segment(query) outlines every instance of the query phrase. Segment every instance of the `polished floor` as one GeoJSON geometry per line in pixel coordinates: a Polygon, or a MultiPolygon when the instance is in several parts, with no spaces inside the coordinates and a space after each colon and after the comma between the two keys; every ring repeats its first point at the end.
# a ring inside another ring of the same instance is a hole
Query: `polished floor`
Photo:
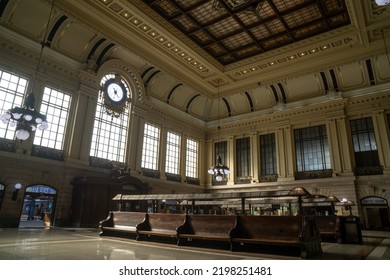
{"type": "MultiPolygon", "coordinates": [[[[297,256],[292,255],[252,252],[231,252],[225,249],[194,247],[179,247],[173,244],[159,242],[143,241],[110,237],[98,237],[98,229],[84,228],[68,228],[46,227],[41,223],[31,223],[15,229],[6,228],[0,230],[0,260],[246,260],[299,260],[297,256]]],[[[363,244],[352,244],[322,243],[323,255],[317,258],[321,260],[390,260],[390,231],[363,231],[363,244]]]]}

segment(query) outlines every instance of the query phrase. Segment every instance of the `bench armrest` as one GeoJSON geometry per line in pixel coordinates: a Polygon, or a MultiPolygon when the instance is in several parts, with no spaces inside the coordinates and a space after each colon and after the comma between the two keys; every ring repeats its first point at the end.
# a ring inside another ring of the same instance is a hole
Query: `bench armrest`
{"type": "Polygon", "coordinates": [[[193,234],[194,232],[194,230],[192,228],[188,219],[188,215],[187,214],[185,220],[183,224],[177,227],[176,231],[178,235],[183,234],[193,234]]]}
{"type": "Polygon", "coordinates": [[[151,229],[151,227],[149,223],[149,217],[147,213],[146,214],[144,220],[140,223],[136,225],[136,230],[139,231],[139,230],[144,231],[150,231],[151,229]]]}
{"type": "Polygon", "coordinates": [[[113,217],[114,215],[112,211],[110,211],[108,217],[105,219],[99,222],[99,228],[101,229],[103,227],[113,227],[114,225],[113,217]]]}

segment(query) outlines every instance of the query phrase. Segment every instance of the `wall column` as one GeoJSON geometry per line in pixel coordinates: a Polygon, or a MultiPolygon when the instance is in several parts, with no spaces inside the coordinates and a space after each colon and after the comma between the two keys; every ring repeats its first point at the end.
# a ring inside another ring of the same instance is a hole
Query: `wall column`
{"type": "Polygon", "coordinates": [[[235,175],[235,167],[236,155],[234,151],[235,151],[235,138],[231,136],[227,138],[228,157],[229,162],[228,165],[228,166],[230,170],[230,174],[228,176],[228,180],[227,185],[234,185],[235,175]]]}
{"type": "Polygon", "coordinates": [[[93,130],[97,101],[99,93],[99,87],[95,82],[95,75],[86,72],[81,74],[79,89],[76,96],[72,100],[76,105],[71,107],[74,108],[74,118],[70,118],[70,122],[74,122],[67,124],[73,129],[70,133],[69,151],[68,156],[68,161],[81,161],[86,164],[89,164],[89,159],[91,142],[93,130]]]}
{"type": "Polygon", "coordinates": [[[206,153],[201,153],[206,155],[204,162],[206,162],[206,166],[205,170],[202,170],[206,177],[205,183],[206,181],[206,187],[211,187],[212,185],[212,177],[209,173],[208,175],[208,168],[214,165],[215,164],[213,156],[214,154],[214,141],[212,140],[207,140],[205,143],[205,147],[206,153]]]}
{"type": "Polygon", "coordinates": [[[167,135],[167,128],[164,126],[161,127],[160,136],[159,161],[158,168],[160,175],[160,179],[162,180],[166,180],[165,170],[166,162],[166,155],[167,135]]]}
{"type": "Polygon", "coordinates": [[[291,126],[287,125],[289,126],[280,127],[276,129],[276,141],[277,155],[278,163],[277,161],[278,169],[278,181],[294,181],[294,152],[292,140],[292,131],[291,126]]]}
{"type": "Polygon", "coordinates": [[[187,139],[185,134],[184,132],[181,136],[181,144],[180,163],[180,169],[179,173],[181,177],[182,182],[185,182],[186,180],[186,159],[187,143],[187,139]]]}
{"type": "Polygon", "coordinates": [[[199,167],[198,174],[200,185],[201,187],[205,187],[208,186],[207,183],[208,177],[210,177],[207,171],[209,167],[206,163],[206,161],[204,157],[201,156],[207,154],[206,152],[208,149],[208,142],[204,142],[206,141],[203,139],[199,139],[198,156],[198,169],[199,167]],[[203,186],[202,182],[206,182],[205,183],[203,186]],[[207,179],[205,178],[207,175],[207,179]]]}
{"type": "Polygon", "coordinates": [[[353,152],[350,142],[351,143],[349,130],[347,125],[347,121],[345,117],[341,117],[336,119],[337,131],[339,147],[340,151],[339,152],[341,164],[341,168],[343,175],[353,175],[352,164],[352,160],[351,156],[353,152]]]}
{"type": "Polygon", "coordinates": [[[145,122],[144,120],[145,110],[142,109],[134,105],[131,115],[131,123],[129,131],[129,135],[128,140],[129,138],[128,148],[130,151],[127,157],[128,167],[132,170],[136,170],[137,172],[141,172],[142,151],[143,145],[144,126],[145,122]]]}
{"type": "Polygon", "coordinates": [[[252,133],[250,137],[251,146],[250,144],[251,150],[251,167],[252,179],[252,183],[256,183],[259,182],[259,138],[257,133],[252,133]]]}

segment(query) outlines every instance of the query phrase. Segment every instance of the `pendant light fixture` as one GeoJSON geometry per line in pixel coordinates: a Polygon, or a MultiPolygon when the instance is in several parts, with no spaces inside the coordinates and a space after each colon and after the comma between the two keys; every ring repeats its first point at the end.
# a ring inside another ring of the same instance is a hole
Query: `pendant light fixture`
{"type": "Polygon", "coordinates": [[[376,4],[379,6],[383,6],[389,4],[390,2],[389,0],[375,0],[376,4]]]}
{"type": "MultiPolygon", "coordinates": [[[[219,182],[223,181],[225,175],[229,175],[230,171],[228,167],[222,163],[222,160],[220,155],[218,155],[216,160],[216,164],[212,166],[208,169],[208,174],[213,175],[216,181],[219,182]]],[[[218,132],[218,138],[220,141],[220,119],[219,100],[220,99],[219,92],[219,80],[218,78],[217,87],[218,98],[217,101],[217,110],[218,116],[217,114],[218,122],[218,128],[217,126],[218,132]]]]}
{"type": "MultiPolygon", "coordinates": [[[[31,133],[37,129],[44,130],[48,128],[48,124],[46,120],[46,116],[35,110],[35,97],[33,92],[30,92],[25,98],[22,107],[15,107],[6,111],[0,118],[0,119],[4,124],[8,124],[12,127],[16,127],[16,132],[15,136],[18,140],[23,141],[28,139],[31,133]]],[[[54,0],[53,0],[47,24],[43,40],[41,43],[41,48],[36,69],[31,88],[33,90],[41,61],[43,50],[47,43],[46,40],[49,27],[49,24],[53,9],[54,5],[54,0]]]]}

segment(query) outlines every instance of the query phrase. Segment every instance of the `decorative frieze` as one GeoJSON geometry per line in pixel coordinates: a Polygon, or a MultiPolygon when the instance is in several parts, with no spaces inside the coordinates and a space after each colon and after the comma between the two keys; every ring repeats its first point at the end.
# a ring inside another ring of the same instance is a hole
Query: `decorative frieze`
{"type": "Polygon", "coordinates": [[[148,177],[155,178],[159,179],[160,177],[160,172],[158,170],[154,170],[150,169],[142,168],[142,175],[148,177]]]}
{"type": "Polygon", "coordinates": [[[324,178],[332,178],[333,174],[333,170],[332,169],[329,169],[325,170],[317,170],[313,171],[295,172],[294,174],[295,180],[313,179],[324,178]]]}
{"type": "Polygon", "coordinates": [[[367,166],[365,167],[356,167],[355,170],[355,175],[357,176],[361,176],[378,175],[383,175],[383,166],[367,166]]]}
{"type": "Polygon", "coordinates": [[[34,156],[48,159],[60,161],[64,161],[65,155],[64,151],[37,145],[33,145],[31,155],[34,156]]]}
{"type": "Polygon", "coordinates": [[[16,142],[16,140],[9,140],[4,138],[0,138],[0,150],[2,151],[11,152],[15,152],[16,142]]]}

